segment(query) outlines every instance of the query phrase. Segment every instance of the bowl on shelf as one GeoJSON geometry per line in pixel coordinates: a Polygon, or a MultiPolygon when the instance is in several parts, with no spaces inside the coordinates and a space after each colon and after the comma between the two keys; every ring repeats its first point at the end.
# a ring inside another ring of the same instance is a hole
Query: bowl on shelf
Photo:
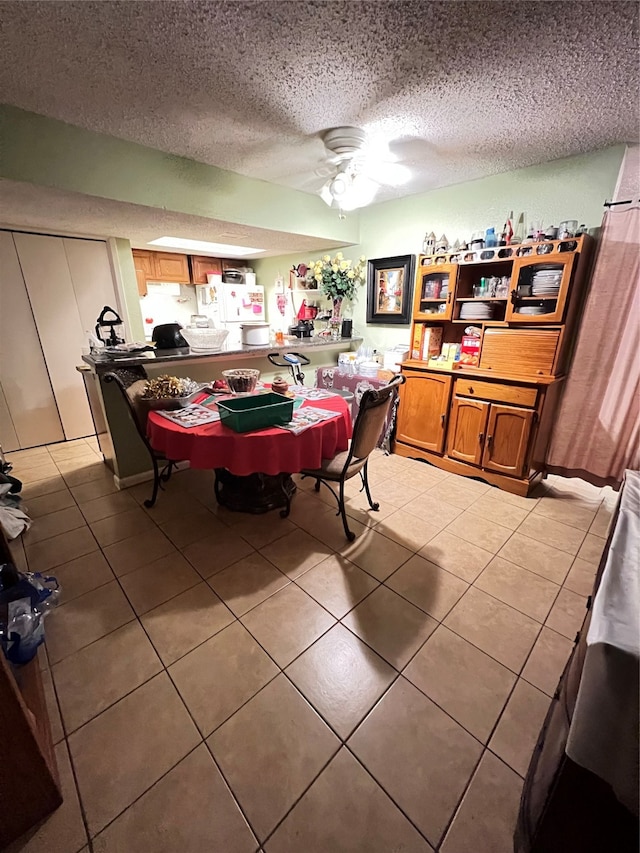
{"type": "Polygon", "coordinates": [[[260,371],[256,369],[244,368],[238,368],[236,369],[230,369],[222,371],[222,375],[226,381],[232,393],[237,394],[244,394],[254,392],[260,375],[260,371]]]}
{"type": "Polygon", "coordinates": [[[182,335],[194,352],[214,352],[220,350],[226,339],[230,331],[224,329],[204,328],[200,327],[190,326],[181,330],[182,335]]]}

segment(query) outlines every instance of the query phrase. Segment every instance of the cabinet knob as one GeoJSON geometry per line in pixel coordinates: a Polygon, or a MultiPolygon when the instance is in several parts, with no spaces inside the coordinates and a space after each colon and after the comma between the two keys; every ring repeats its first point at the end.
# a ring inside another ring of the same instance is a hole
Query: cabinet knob
{"type": "Polygon", "coordinates": [[[474,391],[473,387],[469,386],[468,391],[469,394],[473,394],[474,392],[474,391]]]}
{"type": "Polygon", "coordinates": [[[478,440],[481,445],[482,442],[484,437],[484,433],[482,432],[480,432],[478,436],[478,440]]]}

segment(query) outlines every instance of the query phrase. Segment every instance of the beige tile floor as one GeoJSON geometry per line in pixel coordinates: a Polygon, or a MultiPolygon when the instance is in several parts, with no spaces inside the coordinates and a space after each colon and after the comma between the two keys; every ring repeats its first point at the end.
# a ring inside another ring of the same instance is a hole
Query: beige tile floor
{"type": "Polygon", "coordinates": [[[349,484],[349,513],[359,538],[348,544],[327,496],[301,481],[290,518],[230,514],[214,504],[211,472],[184,471],[174,477],[152,511],[143,508],[149,484],[117,493],[93,438],[12,454],[16,475],[24,481],[24,502],[34,518],[33,528],[11,547],[18,565],[56,574],[64,590],[61,606],[47,619],[47,649],[40,654],[65,798],[60,810],[11,849],[36,853],[176,853],[238,853],[261,850],[271,853],[372,853],[440,850],[444,853],[508,853],[522,784],[540,726],[584,613],[616,496],[578,481],[550,477],[530,500],[396,456],[371,458],[371,481],[381,512],[372,514],[354,484],[349,484]]]}

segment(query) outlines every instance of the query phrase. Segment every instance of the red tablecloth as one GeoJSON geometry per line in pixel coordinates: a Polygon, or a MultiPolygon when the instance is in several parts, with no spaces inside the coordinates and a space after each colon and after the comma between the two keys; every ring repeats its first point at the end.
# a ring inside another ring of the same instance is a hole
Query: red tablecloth
{"type": "Polygon", "coordinates": [[[298,472],[304,468],[319,468],[323,458],[331,458],[337,453],[347,449],[352,430],[349,408],[342,397],[334,396],[326,399],[305,402],[302,406],[313,405],[319,408],[333,410],[340,413],[340,417],[319,423],[297,435],[282,429],[272,428],[246,433],[237,433],[218,422],[192,428],[184,428],[168,420],[156,412],[149,412],[147,431],[151,445],[171,460],[189,460],[191,467],[202,469],[225,468],[235,475],[244,476],[259,472],[270,475],[298,472]]]}

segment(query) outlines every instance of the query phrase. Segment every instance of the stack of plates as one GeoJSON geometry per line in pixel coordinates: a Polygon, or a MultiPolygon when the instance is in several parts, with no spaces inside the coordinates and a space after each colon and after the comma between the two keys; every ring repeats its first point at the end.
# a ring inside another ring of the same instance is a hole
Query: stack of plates
{"type": "Polygon", "coordinates": [[[532,296],[557,296],[559,291],[563,271],[560,269],[550,269],[546,268],[535,272],[532,278],[532,296]]]}
{"type": "Polygon", "coordinates": [[[467,302],[463,303],[460,312],[460,319],[469,320],[487,320],[492,318],[493,316],[494,305],[492,303],[478,302],[467,302]]]}
{"type": "Polygon", "coordinates": [[[550,313],[550,309],[544,304],[540,305],[521,305],[516,309],[516,313],[527,315],[542,315],[550,313]]]}

